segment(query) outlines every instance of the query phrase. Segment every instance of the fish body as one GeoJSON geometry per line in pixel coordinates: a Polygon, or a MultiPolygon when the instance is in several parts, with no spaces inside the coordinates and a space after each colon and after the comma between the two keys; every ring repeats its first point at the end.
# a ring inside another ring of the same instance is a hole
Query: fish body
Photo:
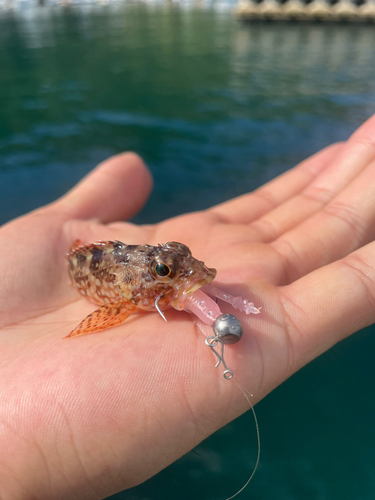
{"type": "Polygon", "coordinates": [[[86,245],[76,242],[68,254],[69,272],[72,282],[82,296],[101,307],[88,316],[71,332],[70,336],[102,330],[121,323],[133,313],[144,311],[156,311],[155,301],[159,298],[158,305],[161,310],[171,307],[182,311],[187,297],[196,290],[212,281],[216,275],[216,270],[207,268],[204,263],[194,258],[186,245],[176,242],[171,242],[157,246],[145,245],[127,245],[119,241],[105,241],[86,245]]]}

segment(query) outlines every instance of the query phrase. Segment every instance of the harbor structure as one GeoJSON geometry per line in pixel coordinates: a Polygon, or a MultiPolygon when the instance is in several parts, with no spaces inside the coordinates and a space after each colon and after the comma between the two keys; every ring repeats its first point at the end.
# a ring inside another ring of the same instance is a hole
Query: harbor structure
{"type": "Polygon", "coordinates": [[[240,0],[234,10],[236,18],[243,21],[280,21],[323,22],[344,22],[375,23],[375,0],[366,0],[360,5],[351,0],[339,0],[335,3],[332,3],[328,0],[314,0],[310,2],[302,0],[288,0],[285,2],[274,0],[262,0],[259,2],[252,0],[240,0]]]}

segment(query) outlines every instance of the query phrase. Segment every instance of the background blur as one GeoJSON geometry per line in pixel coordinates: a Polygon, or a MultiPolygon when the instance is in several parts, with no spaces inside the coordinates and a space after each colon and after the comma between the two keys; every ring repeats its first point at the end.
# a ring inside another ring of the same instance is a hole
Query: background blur
{"type": "MultiPolygon", "coordinates": [[[[153,222],[187,211],[202,209],[257,187],[333,141],[344,140],[375,111],[375,27],[363,25],[238,24],[233,18],[228,4],[202,2],[194,4],[148,3],[33,7],[22,1],[15,10],[0,10],[0,220],[1,224],[60,196],[103,159],[124,150],[134,150],[144,158],[154,174],[155,189],[145,209],[134,219],[139,223],[153,222]]],[[[330,350],[282,385],[257,406],[262,445],[260,466],[254,480],[238,499],[302,500],[375,499],[374,369],[375,328],[368,328],[330,350]]],[[[162,473],[136,488],[110,498],[114,500],[178,499],[221,500],[233,494],[243,485],[251,471],[257,454],[253,419],[249,413],[224,428],[162,473]]]]}

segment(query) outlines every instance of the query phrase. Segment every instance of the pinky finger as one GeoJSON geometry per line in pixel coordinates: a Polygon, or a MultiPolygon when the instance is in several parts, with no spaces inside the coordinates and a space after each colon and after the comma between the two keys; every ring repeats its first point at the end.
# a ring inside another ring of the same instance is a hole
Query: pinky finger
{"type": "Polygon", "coordinates": [[[319,269],[301,278],[290,285],[280,288],[280,295],[289,327],[290,342],[293,347],[295,365],[291,369],[295,371],[305,364],[331,347],[336,343],[355,332],[375,322],[375,242],[372,242],[342,259],[319,269]]]}

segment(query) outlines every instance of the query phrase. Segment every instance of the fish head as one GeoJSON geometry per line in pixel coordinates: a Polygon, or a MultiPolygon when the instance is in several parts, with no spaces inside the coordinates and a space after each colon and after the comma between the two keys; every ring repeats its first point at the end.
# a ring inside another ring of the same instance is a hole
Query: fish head
{"type": "Polygon", "coordinates": [[[164,305],[169,305],[178,310],[182,310],[186,299],[188,295],[193,293],[201,287],[210,283],[216,277],[216,269],[209,268],[201,261],[194,258],[190,250],[186,245],[176,242],[170,242],[161,245],[149,265],[149,271],[153,278],[158,283],[162,283],[167,284],[169,290],[163,301],[164,305]]]}

